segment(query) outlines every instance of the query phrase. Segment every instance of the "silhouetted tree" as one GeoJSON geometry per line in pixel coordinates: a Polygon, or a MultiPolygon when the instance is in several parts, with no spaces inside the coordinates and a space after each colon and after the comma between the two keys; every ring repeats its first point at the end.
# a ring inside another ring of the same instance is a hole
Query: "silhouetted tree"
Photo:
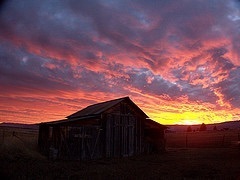
{"type": "Polygon", "coordinates": [[[203,123],[202,123],[200,127],[199,131],[206,131],[207,129],[206,125],[203,123]]]}
{"type": "Polygon", "coordinates": [[[187,131],[188,132],[192,132],[192,130],[191,126],[188,126],[187,131]]]}

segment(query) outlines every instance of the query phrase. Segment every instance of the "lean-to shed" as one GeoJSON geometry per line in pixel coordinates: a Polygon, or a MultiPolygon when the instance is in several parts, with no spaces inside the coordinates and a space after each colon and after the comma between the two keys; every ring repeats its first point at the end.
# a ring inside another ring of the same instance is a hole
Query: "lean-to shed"
{"type": "Polygon", "coordinates": [[[146,114],[128,97],[122,98],[91,105],[67,117],[67,119],[56,121],[41,123],[39,126],[39,134],[38,143],[40,151],[51,158],[66,159],[76,159],[80,160],[85,159],[92,159],[114,157],[121,157],[137,155],[144,153],[159,152],[165,149],[164,136],[164,131],[166,127],[154,121],[150,120],[146,114]]]}

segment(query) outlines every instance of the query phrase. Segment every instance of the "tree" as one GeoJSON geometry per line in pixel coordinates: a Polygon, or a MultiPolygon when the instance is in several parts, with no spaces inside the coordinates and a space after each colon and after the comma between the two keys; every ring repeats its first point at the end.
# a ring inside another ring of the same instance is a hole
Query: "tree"
{"type": "Polygon", "coordinates": [[[207,129],[206,125],[203,123],[202,123],[200,127],[199,131],[206,131],[207,129]]]}

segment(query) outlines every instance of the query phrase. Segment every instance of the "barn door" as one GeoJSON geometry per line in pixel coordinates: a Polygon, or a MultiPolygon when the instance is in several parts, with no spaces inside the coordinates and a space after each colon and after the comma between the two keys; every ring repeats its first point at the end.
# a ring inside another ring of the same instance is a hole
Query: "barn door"
{"type": "Polygon", "coordinates": [[[112,157],[110,156],[119,157],[132,156],[134,153],[134,146],[135,142],[134,131],[136,120],[133,116],[127,115],[108,115],[107,121],[106,136],[106,151],[107,157],[112,157]]]}
{"type": "Polygon", "coordinates": [[[134,121],[135,119],[131,116],[121,116],[120,119],[121,119],[120,126],[122,132],[121,137],[122,135],[122,140],[121,144],[122,148],[122,156],[132,156],[134,153],[134,121]]]}

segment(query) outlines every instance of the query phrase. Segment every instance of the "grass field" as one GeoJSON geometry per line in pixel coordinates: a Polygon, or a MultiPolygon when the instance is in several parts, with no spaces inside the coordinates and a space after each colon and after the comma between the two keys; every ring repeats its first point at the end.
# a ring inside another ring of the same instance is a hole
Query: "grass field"
{"type": "Polygon", "coordinates": [[[238,130],[230,130],[226,131],[211,131],[191,132],[187,132],[167,133],[165,135],[166,139],[167,147],[181,148],[185,147],[194,148],[219,148],[232,147],[237,146],[237,142],[240,141],[240,131],[238,130]]]}
{"type": "MultiPolygon", "coordinates": [[[[167,150],[165,154],[156,154],[117,159],[104,159],[85,162],[73,161],[51,161],[37,152],[37,131],[28,129],[0,128],[0,178],[3,179],[240,179],[240,150],[234,146],[221,146],[221,148],[212,146],[209,148],[204,143],[204,148],[185,148],[186,133],[179,134],[177,133],[170,134],[166,134],[167,150]]],[[[204,142],[211,137],[223,137],[225,132],[219,132],[215,134],[205,132],[202,134],[198,134],[191,137],[188,133],[188,137],[195,138],[200,142],[204,142]],[[202,139],[198,138],[206,137],[202,139]]],[[[225,133],[225,142],[231,141],[225,133]]],[[[235,137],[235,133],[227,132],[235,137]]],[[[192,140],[189,139],[190,146],[192,140]]],[[[209,143],[214,141],[206,141],[209,143]]]]}

